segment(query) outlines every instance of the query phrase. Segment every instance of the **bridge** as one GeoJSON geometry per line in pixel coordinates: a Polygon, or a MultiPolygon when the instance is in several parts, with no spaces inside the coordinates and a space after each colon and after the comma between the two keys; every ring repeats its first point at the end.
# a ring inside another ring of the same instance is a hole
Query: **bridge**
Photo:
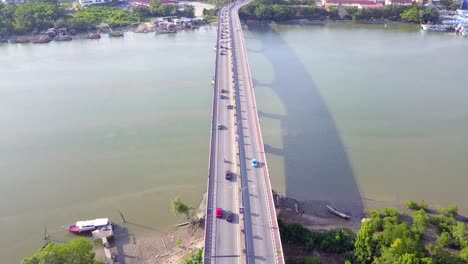
{"type": "Polygon", "coordinates": [[[266,159],[247,54],[241,25],[238,13],[239,9],[249,1],[232,3],[222,8],[219,15],[216,49],[215,76],[213,80],[213,94],[210,151],[209,161],[208,196],[206,212],[204,258],[204,264],[223,263],[251,263],[284,264],[282,248],[266,159]],[[221,209],[222,216],[218,215],[221,209]]]}

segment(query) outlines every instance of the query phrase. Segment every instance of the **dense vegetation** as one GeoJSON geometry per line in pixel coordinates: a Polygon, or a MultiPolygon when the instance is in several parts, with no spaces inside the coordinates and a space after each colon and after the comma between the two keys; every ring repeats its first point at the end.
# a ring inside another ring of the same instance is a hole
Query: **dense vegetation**
{"type": "Polygon", "coordinates": [[[69,4],[59,4],[42,0],[27,3],[16,6],[12,4],[6,5],[0,2],[0,36],[15,34],[23,34],[40,31],[52,27],[67,27],[82,31],[94,28],[103,22],[113,27],[117,27],[124,26],[149,20],[150,17],[169,16],[175,16],[194,17],[194,7],[190,5],[185,5],[183,10],[178,10],[176,5],[168,4],[163,4],[158,0],[152,0],[149,8],[143,7],[135,7],[130,10],[121,9],[117,7],[105,5],[93,6],[85,8],[72,9],[69,4]]]}
{"type": "MultiPolygon", "coordinates": [[[[346,264],[354,263],[359,264],[459,264],[468,263],[468,240],[465,223],[457,220],[458,208],[454,205],[447,208],[438,210],[438,213],[429,214],[427,206],[423,201],[420,205],[408,200],[407,206],[416,210],[409,219],[404,220],[396,209],[388,208],[368,212],[369,221],[364,222],[355,237],[343,230],[333,230],[325,232],[317,232],[311,231],[299,224],[289,224],[279,221],[279,226],[283,244],[290,244],[302,247],[309,251],[314,250],[339,254],[346,264]]],[[[290,263],[321,263],[309,257],[293,257],[290,263]]]]}
{"type": "Polygon", "coordinates": [[[38,251],[33,255],[22,260],[20,264],[41,264],[45,263],[52,264],[52,263],[57,264],[99,264],[103,263],[95,260],[95,255],[93,251],[93,247],[92,243],[84,238],[80,238],[65,244],[58,244],[50,243],[43,249],[38,251]]]}
{"type": "Polygon", "coordinates": [[[385,6],[381,8],[360,9],[352,7],[348,7],[332,8],[326,9],[314,6],[314,1],[309,2],[305,0],[256,0],[241,9],[240,13],[241,19],[245,19],[273,21],[281,21],[293,19],[328,20],[337,20],[344,19],[357,21],[366,20],[380,20],[384,19],[394,21],[404,21],[417,23],[430,21],[435,23],[439,17],[438,12],[433,9],[424,9],[419,6],[406,7],[398,6],[385,6]],[[298,6],[297,2],[305,2],[298,6]]]}

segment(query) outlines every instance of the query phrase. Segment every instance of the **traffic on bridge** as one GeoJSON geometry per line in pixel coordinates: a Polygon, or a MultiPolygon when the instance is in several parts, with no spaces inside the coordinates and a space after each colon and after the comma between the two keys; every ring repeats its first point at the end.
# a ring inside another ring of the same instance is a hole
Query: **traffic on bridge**
{"type": "Polygon", "coordinates": [[[215,75],[213,82],[213,95],[208,187],[208,200],[206,210],[204,264],[223,263],[284,263],[281,243],[270,181],[258,116],[249,65],[240,20],[238,14],[239,8],[249,2],[236,2],[221,8],[219,16],[217,41],[215,47],[216,54],[215,75]]]}

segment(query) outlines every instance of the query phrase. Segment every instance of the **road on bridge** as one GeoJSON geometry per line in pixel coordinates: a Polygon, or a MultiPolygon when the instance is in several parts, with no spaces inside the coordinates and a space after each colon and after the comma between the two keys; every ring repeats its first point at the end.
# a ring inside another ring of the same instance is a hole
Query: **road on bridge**
{"type": "Polygon", "coordinates": [[[230,4],[221,9],[216,48],[216,60],[213,99],[212,126],[212,132],[210,155],[207,211],[205,237],[205,264],[212,263],[266,263],[271,264],[284,262],[275,209],[273,201],[268,171],[258,117],[250,72],[241,25],[238,14],[238,9],[248,2],[230,4]],[[226,215],[227,210],[233,212],[233,218],[231,222],[227,222],[226,215]],[[223,209],[223,217],[219,219],[216,215],[216,208],[223,209]],[[258,167],[253,167],[252,159],[258,160],[258,167]],[[231,179],[226,179],[226,171],[231,172],[231,179]],[[242,207],[243,213],[239,213],[242,207]]]}

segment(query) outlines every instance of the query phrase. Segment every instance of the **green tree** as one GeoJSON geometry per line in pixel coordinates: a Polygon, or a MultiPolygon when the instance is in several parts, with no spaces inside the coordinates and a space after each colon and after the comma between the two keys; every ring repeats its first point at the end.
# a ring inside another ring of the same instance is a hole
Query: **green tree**
{"type": "Polygon", "coordinates": [[[439,18],[439,14],[437,10],[430,8],[426,8],[428,9],[425,9],[422,15],[422,22],[425,23],[429,22],[433,23],[437,23],[437,22],[439,18]]]}
{"type": "Polygon", "coordinates": [[[202,249],[198,249],[189,257],[184,260],[183,264],[203,264],[203,255],[204,253],[202,249]]]}
{"type": "MultiPolygon", "coordinates": [[[[425,210],[423,211],[428,211],[429,207],[428,209],[428,205],[423,199],[420,204],[421,209],[425,210]]],[[[411,9],[415,9],[421,11],[421,7],[416,5],[410,8],[411,9]]],[[[414,22],[418,22],[422,19],[420,17],[418,21],[414,21],[414,22]]],[[[420,11],[419,16],[421,16],[422,15],[420,11]]],[[[406,12],[405,10],[404,12],[406,12]]]]}
{"type": "Polygon", "coordinates": [[[409,201],[406,201],[406,206],[408,209],[417,210],[419,209],[419,205],[415,202],[411,200],[407,200],[409,201]]]}
{"type": "Polygon", "coordinates": [[[185,4],[183,9],[180,13],[179,15],[182,16],[192,18],[195,16],[195,10],[194,6],[187,4],[185,4]]]}
{"type": "Polygon", "coordinates": [[[453,240],[452,236],[447,232],[445,231],[441,233],[441,234],[437,239],[437,245],[441,247],[445,247],[449,245],[453,244],[453,240]]]}
{"type": "Polygon", "coordinates": [[[89,264],[99,264],[103,263],[95,260],[95,255],[93,251],[93,247],[92,243],[84,238],[80,238],[65,244],[57,244],[51,243],[47,245],[44,249],[38,251],[33,255],[22,260],[20,264],[89,264]]]}
{"type": "Polygon", "coordinates": [[[421,22],[421,17],[422,19],[421,13],[418,6],[414,6],[409,9],[405,11],[400,15],[403,20],[410,22],[418,23],[421,22]]]}
{"type": "Polygon", "coordinates": [[[35,29],[41,30],[53,26],[54,20],[58,18],[58,9],[56,5],[48,3],[42,2],[30,2],[19,5],[16,9],[14,15],[14,26],[17,31],[23,33],[31,31],[35,29]]]}
{"type": "Polygon", "coordinates": [[[430,216],[422,209],[413,214],[413,223],[412,227],[413,231],[417,233],[422,235],[427,227],[429,226],[430,222],[430,216]]]}
{"type": "Polygon", "coordinates": [[[361,227],[357,235],[354,246],[355,246],[355,251],[354,251],[356,259],[359,263],[369,263],[372,261],[375,251],[375,243],[373,240],[373,235],[376,230],[374,228],[371,222],[365,222],[361,227]]]}
{"type": "Polygon", "coordinates": [[[276,21],[283,21],[291,18],[293,14],[293,9],[290,9],[292,8],[285,6],[276,4],[272,6],[272,11],[273,15],[272,19],[276,21]]]}
{"type": "Polygon", "coordinates": [[[174,215],[177,216],[181,215],[182,214],[188,214],[190,210],[190,207],[181,201],[180,197],[176,197],[176,198],[172,200],[171,205],[171,209],[174,215]]]}
{"type": "Polygon", "coordinates": [[[460,252],[460,258],[466,262],[468,262],[468,246],[466,247],[464,247],[460,252]]]}
{"type": "Polygon", "coordinates": [[[452,237],[454,238],[455,244],[456,246],[460,246],[463,247],[463,244],[465,240],[466,227],[464,223],[462,222],[457,222],[457,223],[451,226],[450,228],[452,237]]]}
{"type": "Polygon", "coordinates": [[[262,20],[268,20],[272,19],[273,15],[272,7],[268,5],[262,4],[261,4],[255,9],[254,13],[257,19],[262,20]]]}

